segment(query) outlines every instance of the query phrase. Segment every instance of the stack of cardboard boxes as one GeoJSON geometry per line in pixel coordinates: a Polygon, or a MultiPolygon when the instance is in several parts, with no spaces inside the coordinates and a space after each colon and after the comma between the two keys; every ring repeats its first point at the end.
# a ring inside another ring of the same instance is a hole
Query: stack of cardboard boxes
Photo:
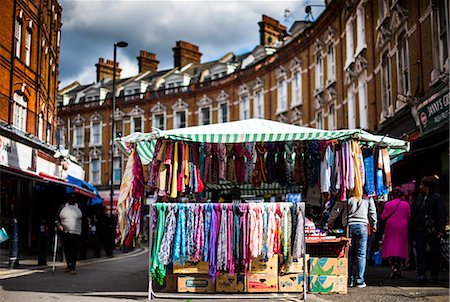
{"type": "Polygon", "coordinates": [[[309,291],[313,293],[347,293],[347,280],[348,262],[347,258],[325,258],[311,257],[309,263],[310,263],[309,286],[309,291]]]}
{"type": "Polygon", "coordinates": [[[252,293],[263,292],[278,292],[278,255],[274,255],[266,260],[264,259],[256,258],[252,259],[251,265],[251,269],[248,275],[247,282],[247,288],[248,292],[252,293]]]}
{"type": "Polygon", "coordinates": [[[209,262],[200,262],[196,264],[188,263],[184,265],[174,264],[173,267],[173,273],[178,276],[177,279],[177,292],[190,292],[207,293],[211,293],[215,292],[215,287],[211,279],[208,275],[209,267],[209,262]]]}

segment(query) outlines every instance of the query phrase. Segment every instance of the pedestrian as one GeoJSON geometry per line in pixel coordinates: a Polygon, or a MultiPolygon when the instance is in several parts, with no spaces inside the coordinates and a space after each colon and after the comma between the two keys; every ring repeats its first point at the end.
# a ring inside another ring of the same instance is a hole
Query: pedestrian
{"type": "Polygon", "coordinates": [[[359,199],[352,197],[345,202],[338,202],[333,208],[330,214],[328,225],[329,230],[333,228],[335,220],[341,215],[342,220],[342,224],[344,227],[349,226],[351,242],[350,250],[349,269],[350,285],[351,287],[355,286],[361,288],[366,287],[365,279],[366,259],[368,236],[368,230],[369,226],[372,232],[376,232],[377,228],[377,214],[375,204],[373,198],[365,198],[359,199]]]}
{"type": "Polygon", "coordinates": [[[107,208],[103,206],[100,211],[99,213],[100,218],[99,218],[101,226],[101,237],[102,241],[105,251],[107,257],[110,258],[114,257],[113,252],[115,244],[115,222],[114,217],[109,216],[109,214],[107,214],[108,210],[107,208]]]}
{"type": "Polygon", "coordinates": [[[72,193],[69,197],[68,201],[62,206],[58,212],[57,219],[58,225],[58,230],[62,233],[62,237],[64,249],[64,253],[66,260],[67,264],[66,271],[73,275],[77,273],[76,270],[76,264],[79,244],[82,226],[82,213],[77,203],[77,197],[75,193],[72,193]]]}
{"type": "Polygon", "coordinates": [[[384,234],[382,250],[382,258],[389,261],[391,268],[391,272],[389,278],[393,279],[398,277],[402,277],[402,268],[408,255],[408,222],[411,217],[411,211],[409,203],[403,200],[403,193],[397,188],[391,192],[391,200],[386,203],[381,216],[381,220],[384,225],[384,234]]]}
{"type": "Polygon", "coordinates": [[[414,282],[425,285],[428,281],[426,277],[427,260],[426,256],[427,244],[429,247],[430,255],[428,263],[431,271],[431,283],[438,283],[440,252],[440,237],[444,235],[445,221],[445,211],[444,204],[441,197],[436,191],[438,187],[439,177],[435,175],[423,177],[420,182],[419,190],[419,194],[413,206],[413,219],[416,244],[417,262],[416,260],[418,277],[414,282]]]}

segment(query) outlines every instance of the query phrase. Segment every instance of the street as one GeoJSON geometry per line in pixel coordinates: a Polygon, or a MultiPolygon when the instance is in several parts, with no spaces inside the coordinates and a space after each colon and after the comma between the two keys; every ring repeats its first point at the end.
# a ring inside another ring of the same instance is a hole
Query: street
{"type": "MultiPolygon", "coordinates": [[[[147,281],[148,249],[138,249],[129,253],[117,253],[115,258],[99,258],[80,261],[77,267],[78,274],[71,275],[64,272],[65,263],[58,263],[54,274],[51,270],[51,262],[48,267],[23,266],[17,270],[0,269],[0,294],[2,302],[23,301],[66,301],[70,302],[87,301],[147,301],[147,281]]],[[[417,287],[412,281],[416,276],[414,271],[406,271],[403,279],[391,280],[387,279],[389,269],[385,267],[369,267],[367,271],[367,287],[362,289],[350,288],[347,295],[308,295],[308,300],[317,302],[330,301],[430,301],[438,302],[449,300],[448,283],[448,273],[443,272],[440,284],[433,286],[417,287]]],[[[281,298],[271,298],[270,301],[298,301],[296,296],[288,296],[281,298]]],[[[156,299],[156,301],[186,301],[181,299],[156,299]]],[[[261,299],[252,299],[252,301],[265,301],[261,299]]],[[[228,301],[236,301],[229,298],[228,301]]]]}

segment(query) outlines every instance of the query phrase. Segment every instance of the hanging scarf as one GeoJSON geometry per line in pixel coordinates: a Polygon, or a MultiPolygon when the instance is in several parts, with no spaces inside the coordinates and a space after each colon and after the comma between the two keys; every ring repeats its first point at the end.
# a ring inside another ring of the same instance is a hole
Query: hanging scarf
{"type": "Polygon", "coordinates": [[[227,144],[226,146],[227,166],[227,172],[226,179],[229,181],[236,181],[236,173],[234,157],[234,145],[232,144],[227,144]]]}
{"type": "Polygon", "coordinates": [[[297,224],[296,222],[295,236],[293,249],[292,253],[292,257],[295,259],[300,259],[304,254],[304,223],[305,203],[301,202],[295,204],[295,212],[297,216],[296,219],[297,224]]]}
{"type": "Polygon", "coordinates": [[[178,263],[185,264],[186,260],[186,217],[185,210],[186,206],[184,204],[178,203],[178,214],[177,227],[174,246],[173,262],[178,263]]]}
{"type": "Polygon", "coordinates": [[[234,221],[233,206],[232,204],[228,204],[227,219],[227,251],[227,267],[230,276],[234,275],[235,266],[234,257],[234,253],[233,249],[235,248],[234,245],[234,221]]]}
{"type": "Polygon", "coordinates": [[[255,258],[260,256],[262,253],[263,229],[262,213],[261,206],[255,203],[251,203],[249,206],[250,233],[250,246],[251,256],[255,258]]]}
{"type": "Polygon", "coordinates": [[[257,187],[260,187],[262,182],[266,182],[267,180],[267,171],[264,159],[264,154],[266,153],[266,149],[264,143],[265,142],[260,142],[256,143],[255,149],[257,156],[256,162],[253,173],[252,180],[252,184],[257,187]]]}
{"type": "Polygon", "coordinates": [[[186,247],[186,257],[187,261],[194,261],[195,246],[194,237],[195,232],[194,225],[195,216],[194,211],[194,205],[192,204],[186,204],[186,222],[187,220],[186,227],[186,236],[187,240],[186,247]]]}
{"type": "Polygon", "coordinates": [[[219,143],[217,148],[218,152],[219,168],[219,180],[225,180],[226,178],[226,170],[227,164],[226,160],[227,158],[226,153],[226,149],[225,144],[219,143]]]}
{"type": "Polygon", "coordinates": [[[203,256],[203,260],[204,262],[208,262],[209,258],[209,254],[210,244],[209,245],[210,240],[211,224],[211,219],[212,205],[210,204],[205,204],[204,207],[205,214],[204,229],[204,241],[203,256]]]}
{"type": "Polygon", "coordinates": [[[330,192],[331,182],[331,168],[330,157],[331,149],[329,145],[325,147],[325,152],[322,160],[320,166],[320,172],[321,170],[320,177],[320,183],[321,191],[322,193],[326,193],[330,192]]]}
{"type": "Polygon", "coordinates": [[[173,163],[172,180],[170,194],[170,198],[177,198],[178,189],[177,191],[178,183],[178,142],[174,142],[173,163]]]}
{"type": "Polygon", "coordinates": [[[255,153],[254,150],[254,143],[250,142],[246,143],[245,144],[245,148],[246,148],[249,155],[245,164],[245,183],[251,183],[254,166],[255,153]]]}
{"type": "Polygon", "coordinates": [[[279,142],[277,145],[278,150],[277,155],[276,162],[275,167],[276,165],[276,173],[278,182],[282,187],[286,186],[287,178],[286,179],[287,169],[285,155],[285,145],[287,145],[283,142],[279,142]]]}
{"type": "Polygon", "coordinates": [[[267,207],[267,215],[268,219],[267,228],[267,239],[266,243],[267,249],[267,257],[270,258],[274,255],[274,245],[275,241],[276,225],[276,220],[275,216],[276,206],[275,204],[268,204],[267,207]]]}
{"type": "Polygon", "coordinates": [[[226,271],[227,267],[227,261],[228,257],[227,253],[228,249],[227,244],[228,240],[228,236],[227,231],[228,233],[227,212],[227,205],[225,204],[221,204],[221,212],[220,227],[218,236],[217,251],[217,270],[222,271],[226,271]]]}
{"type": "MultiPolygon", "coordinates": [[[[148,184],[151,188],[155,188],[157,185],[157,181],[159,173],[158,169],[159,171],[160,160],[158,160],[158,156],[154,156],[156,157],[153,159],[150,171],[150,175],[149,179],[148,184]]],[[[158,139],[155,146],[154,153],[152,154],[158,155],[162,145],[163,145],[162,139],[158,139]]]]}
{"type": "Polygon", "coordinates": [[[260,203],[261,208],[262,218],[262,230],[263,228],[262,235],[263,235],[262,240],[262,251],[261,256],[264,258],[266,258],[268,249],[267,242],[268,238],[267,240],[268,232],[267,233],[268,225],[268,219],[267,204],[262,203],[261,205],[260,203]]]}
{"type": "Polygon", "coordinates": [[[305,162],[304,158],[305,156],[305,143],[303,142],[296,142],[295,147],[295,158],[293,172],[293,182],[305,188],[307,187],[306,177],[305,162]]]}
{"type": "Polygon", "coordinates": [[[291,246],[291,231],[292,231],[290,207],[293,204],[283,204],[281,209],[282,211],[282,230],[281,234],[282,240],[282,252],[284,261],[285,261],[290,258],[291,246]]]}
{"type": "Polygon", "coordinates": [[[242,240],[241,236],[242,236],[241,232],[240,223],[240,217],[239,205],[235,204],[233,204],[233,255],[235,264],[240,264],[242,259],[241,260],[240,247],[240,241],[242,240]]]}
{"type": "Polygon", "coordinates": [[[265,161],[267,173],[267,183],[272,183],[276,181],[277,179],[276,162],[277,148],[277,144],[275,143],[267,143],[266,146],[267,152],[265,161]]]}
{"type": "Polygon", "coordinates": [[[194,262],[198,262],[201,261],[201,257],[203,252],[205,238],[204,229],[204,213],[203,208],[204,208],[203,204],[197,204],[195,208],[195,224],[196,222],[195,229],[195,251],[194,262]]]}
{"type": "Polygon", "coordinates": [[[282,222],[282,213],[280,203],[276,203],[275,220],[275,227],[274,246],[274,254],[281,254],[282,252],[281,236],[282,222]]]}
{"type": "Polygon", "coordinates": [[[166,207],[168,208],[168,212],[166,220],[164,234],[161,245],[158,255],[158,261],[164,265],[167,265],[172,262],[172,249],[173,245],[174,235],[176,231],[176,216],[177,204],[170,204],[166,207]]]}
{"type": "Polygon", "coordinates": [[[156,204],[155,206],[158,213],[158,219],[156,235],[155,241],[153,247],[151,263],[151,268],[150,268],[152,275],[152,279],[157,281],[159,285],[164,285],[164,280],[166,273],[166,269],[164,265],[159,262],[159,258],[158,256],[162,241],[164,232],[165,220],[166,204],[156,204]]]}
{"type": "Polygon", "coordinates": [[[198,164],[200,172],[199,177],[203,180],[205,165],[205,155],[206,143],[201,143],[199,149],[199,157],[198,164]]]}
{"type": "Polygon", "coordinates": [[[362,151],[363,155],[365,174],[366,172],[365,183],[364,187],[366,194],[370,197],[376,196],[375,195],[375,186],[374,165],[374,160],[373,149],[369,148],[364,148],[362,151]]]}
{"type": "Polygon", "coordinates": [[[248,214],[248,204],[240,204],[239,207],[240,216],[239,217],[239,224],[242,235],[241,238],[241,242],[239,246],[240,250],[241,260],[242,258],[241,263],[245,272],[247,272],[249,268],[249,265],[251,258],[249,254],[249,239],[248,241],[249,233],[249,229],[248,222],[249,222],[247,214],[248,214]]]}
{"type": "Polygon", "coordinates": [[[210,245],[209,252],[209,275],[211,278],[213,283],[215,283],[216,276],[217,272],[216,258],[217,254],[216,246],[218,233],[217,232],[218,228],[218,224],[221,222],[217,219],[219,216],[219,206],[220,205],[216,204],[215,205],[211,205],[211,217],[209,247],[210,245]]]}
{"type": "Polygon", "coordinates": [[[353,191],[353,195],[357,200],[361,200],[362,199],[363,191],[363,175],[361,175],[361,169],[360,164],[362,155],[361,154],[361,150],[359,145],[360,144],[354,141],[351,141],[352,153],[353,161],[355,169],[354,168],[355,174],[355,186],[353,191]]]}

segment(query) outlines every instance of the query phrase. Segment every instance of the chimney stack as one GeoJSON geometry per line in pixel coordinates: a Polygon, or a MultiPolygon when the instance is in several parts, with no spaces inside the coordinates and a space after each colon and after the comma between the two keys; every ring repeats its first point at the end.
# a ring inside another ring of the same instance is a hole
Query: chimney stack
{"type": "MultiPolygon", "coordinates": [[[[97,82],[99,82],[105,79],[113,79],[114,67],[114,61],[112,60],[106,60],[103,58],[99,58],[99,63],[95,64],[97,72],[97,82]]],[[[121,71],[120,67],[119,69],[119,64],[120,63],[116,62],[116,79],[120,79],[121,71]]]]}
{"type": "Polygon", "coordinates": [[[201,59],[202,53],[199,52],[199,48],[195,45],[188,42],[182,41],[177,41],[176,43],[176,47],[172,48],[174,55],[174,67],[182,68],[184,66],[190,63],[200,63],[201,59]]]}
{"type": "Polygon", "coordinates": [[[138,61],[139,73],[146,71],[155,72],[158,70],[159,61],[157,59],[156,54],[148,52],[144,50],[140,50],[140,54],[137,58],[138,61]]]}
{"type": "Polygon", "coordinates": [[[286,27],[274,19],[265,15],[262,15],[262,21],[258,23],[260,30],[260,45],[268,47],[274,47],[277,41],[282,41],[285,36],[287,36],[286,27]]]}

